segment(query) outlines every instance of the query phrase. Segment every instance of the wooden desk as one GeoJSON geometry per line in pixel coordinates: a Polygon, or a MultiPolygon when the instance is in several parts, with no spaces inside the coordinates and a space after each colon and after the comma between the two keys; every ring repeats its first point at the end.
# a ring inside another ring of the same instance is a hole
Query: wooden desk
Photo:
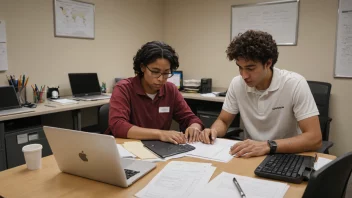
{"type": "MultiPolygon", "coordinates": [[[[30,171],[26,169],[26,164],[15,168],[0,172],[0,195],[1,195],[7,198],[18,197],[31,197],[35,198],[58,197],[121,197],[134,197],[134,194],[143,188],[170,160],[166,162],[159,162],[156,169],[155,169],[128,188],[122,188],[107,184],[63,173],[61,173],[57,166],[56,162],[53,156],[49,156],[42,159],[43,166],[41,170],[30,171]]],[[[265,157],[259,157],[247,159],[243,159],[233,158],[229,163],[224,163],[199,159],[195,158],[185,157],[180,159],[175,159],[176,161],[211,162],[217,168],[212,177],[212,179],[223,171],[227,172],[251,177],[255,177],[254,172],[255,169],[265,157]]],[[[308,182],[305,182],[301,184],[289,184],[290,186],[285,196],[286,198],[302,197],[304,191],[308,182]]],[[[320,154],[319,155],[333,160],[335,157],[330,155],[320,154]]],[[[126,141],[132,141],[134,140],[116,139],[116,143],[122,143],[126,141]]],[[[314,155],[314,153],[305,153],[308,155],[314,155]]]]}
{"type": "Polygon", "coordinates": [[[57,107],[49,107],[44,105],[49,103],[47,102],[42,104],[38,104],[36,108],[35,107],[33,112],[31,112],[18,114],[14,114],[5,116],[0,116],[0,123],[3,121],[16,119],[30,117],[43,115],[68,111],[73,111],[74,129],[79,130],[81,130],[81,117],[80,110],[84,108],[94,107],[103,105],[109,103],[110,99],[104,99],[106,100],[88,101],[78,101],[78,104],[65,105],[57,104],[54,102],[50,102],[50,105],[53,105],[57,107]]]}

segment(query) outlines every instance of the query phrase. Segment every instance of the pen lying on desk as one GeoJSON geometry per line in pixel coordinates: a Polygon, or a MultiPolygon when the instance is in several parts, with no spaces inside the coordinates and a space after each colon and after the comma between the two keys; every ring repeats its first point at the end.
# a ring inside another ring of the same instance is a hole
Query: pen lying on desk
{"type": "Polygon", "coordinates": [[[242,198],[246,198],[246,197],[243,191],[235,177],[234,176],[233,181],[240,194],[242,198]]]}
{"type": "Polygon", "coordinates": [[[55,108],[57,106],[45,104],[44,106],[51,107],[55,108]]]}

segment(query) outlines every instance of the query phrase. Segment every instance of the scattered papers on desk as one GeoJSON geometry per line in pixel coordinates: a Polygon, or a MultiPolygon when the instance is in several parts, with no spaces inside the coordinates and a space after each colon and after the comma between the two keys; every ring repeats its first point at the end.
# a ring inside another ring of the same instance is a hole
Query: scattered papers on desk
{"type": "Polygon", "coordinates": [[[127,150],[120,144],[116,144],[117,146],[117,148],[119,152],[120,157],[123,158],[133,158],[137,157],[135,155],[131,153],[127,150]]]}
{"type": "Polygon", "coordinates": [[[212,198],[216,197],[227,198],[241,198],[240,194],[233,182],[234,176],[237,180],[246,196],[246,197],[267,198],[283,198],[289,187],[290,186],[285,183],[264,180],[262,179],[257,179],[223,172],[220,174],[210,182],[202,188],[200,188],[193,192],[190,197],[193,198],[212,198]]]}
{"type": "Polygon", "coordinates": [[[78,104],[78,102],[74,100],[68,99],[53,99],[55,100],[51,100],[51,102],[55,102],[63,105],[78,104]]]}
{"type": "Polygon", "coordinates": [[[320,157],[318,157],[318,159],[314,164],[314,168],[315,170],[319,170],[319,169],[327,164],[333,160],[331,160],[326,158],[320,157]]]}
{"type": "Polygon", "coordinates": [[[134,196],[141,198],[162,198],[160,197],[177,198],[181,197],[184,198],[189,197],[192,193],[198,189],[203,188],[204,185],[206,185],[214,172],[216,168],[209,163],[184,162],[178,161],[172,161],[165,166],[149,183],[149,184],[136,194],[134,196]]]}
{"type": "Polygon", "coordinates": [[[192,146],[196,147],[196,149],[187,153],[186,155],[190,157],[194,157],[199,158],[216,161],[227,163],[228,162],[233,158],[233,156],[229,154],[230,148],[231,146],[240,141],[229,140],[225,139],[217,138],[214,143],[215,144],[206,144],[199,142],[198,142],[191,144],[192,146]]]}
{"type": "Polygon", "coordinates": [[[206,94],[201,94],[201,96],[206,97],[216,97],[216,95],[212,93],[204,93],[206,94]]]}
{"type": "Polygon", "coordinates": [[[157,159],[158,157],[150,151],[144,147],[144,145],[139,141],[136,141],[132,142],[125,142],[122,146],[130,152],[137,156],[141,159],[157,159]]]}

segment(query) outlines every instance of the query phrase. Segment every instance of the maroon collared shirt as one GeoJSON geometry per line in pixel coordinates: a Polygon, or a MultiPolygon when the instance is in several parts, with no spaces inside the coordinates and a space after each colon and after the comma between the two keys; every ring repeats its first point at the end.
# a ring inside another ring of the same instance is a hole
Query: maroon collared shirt
{"type": "Polygon", "coordinates": [[[203,126],[201,121],[191,110],[181,94],[174,84],[168,82],[163,85],[153,100],[147,96],[143,89],[140,76],[134,77],[122,80],[115,86],[110,100],[109,121],[109,129],[105,132],[108,134],[112,134],[116,137],[127,138],[127,133],[132,126],[136,126],[146,128],[169,130],[173,119],[179,123],[181,128],[185,129],[193,123],[197,123],[203,126]]]}

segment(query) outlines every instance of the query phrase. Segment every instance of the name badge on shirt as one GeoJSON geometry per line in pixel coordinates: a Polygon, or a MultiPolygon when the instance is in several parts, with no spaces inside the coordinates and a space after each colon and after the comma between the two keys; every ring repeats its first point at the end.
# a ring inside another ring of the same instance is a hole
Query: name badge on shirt
{"type": "Polygon", "coordinates": [[[159,107],[159,113],[169,113],[170,109],[170,107],[159,107]]]}

